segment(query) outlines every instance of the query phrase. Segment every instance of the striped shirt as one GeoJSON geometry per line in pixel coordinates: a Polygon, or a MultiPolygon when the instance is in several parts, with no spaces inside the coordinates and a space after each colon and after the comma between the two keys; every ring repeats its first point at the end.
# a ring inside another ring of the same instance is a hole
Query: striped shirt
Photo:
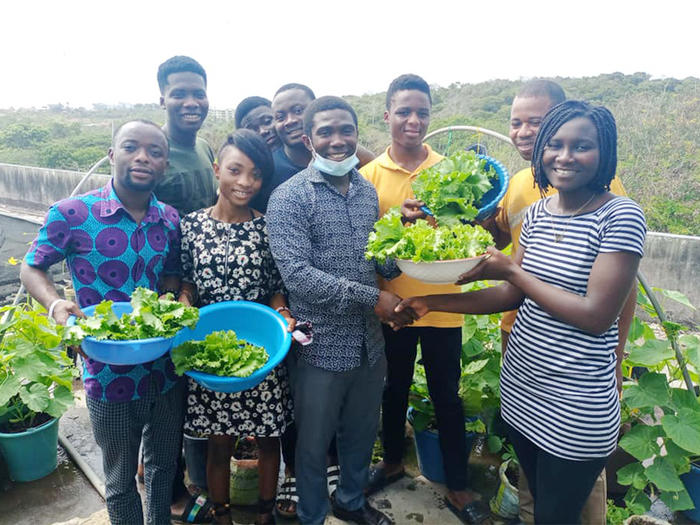
{"type": "MultiPolygon", "coordinates": [[[[502,413],[505,420],[543,450],[556,456],[571,460],[584,460],[608,456],[615,448],[620,425],[619,404],[616,389],[615,368],[618,333],[617,321],[604,333],[598,336],[583,331],[554,318],[527,296],[520,308],[510,337],[501,375],[502,413]]],[[[625,197],[616,197],[591,212],[572,217],[551,214],[547,209],[548,199],[540,200],[531,206],[525,219],[520,240],[525,251],[522,268],[542,281],[584,297],[594,261],[599,253],[629,252],[642,256],[646,229],[644,214],[637,204],[625,197]],[[563,233],[563,237],[556,243],[555,238],[563,233]]]]}

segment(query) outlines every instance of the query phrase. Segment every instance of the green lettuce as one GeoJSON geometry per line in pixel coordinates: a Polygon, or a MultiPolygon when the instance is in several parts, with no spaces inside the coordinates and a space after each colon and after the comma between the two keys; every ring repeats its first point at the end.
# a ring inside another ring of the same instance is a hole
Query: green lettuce
{"type": "Polygon", "coordinates": [[[492,188],[492,179],[497,177],[496,171],[487,166],[486,160],[478,158],[474,152],[460,151],[444,159],[437,164],[420,172],[412,183],[412,187],[416,197],[424,202],[434,215],[439,225],[444,226],[453,226],[463,221],[467,222],[472,221],[476,218],[478,212],[477,207],[482,196],[492,188]]]}
{"type": "Polygon", "coordinates": [[[370,233],[366,247],[365,256],[368,261],[373,259],[382,264],[389,258],[408,259],[418,262],[427,262],[468,258],[483,254],[487,247],[495,244],[491,234],[480,226],[458,223],[450,227],[446,226],[433,227],[427,221],[420,219],[412,224],[402,225],[399,207],[393,207],[375,223],[374,231],[370,233]]]}
{"type": "Polygon", "coordinates": [[[64,339],[67,344],[75,345],[80,343],[84,337],[89,336],[102,340],[131,340],[158,337],[171,338],[183,327],[195,327],[199,318],[199,309],[192,307],[188,307],[177,301],[173,300],[173,295],[169,293],[161,300],[157,292],[143,288],[138,288],[132,293],[131,300],[132,312],[118,317],[112,310],[112,301],[107,300],[103,301],[96,306],[94,314],[84,319],[77,319],[76,324],[68,328],[64,339]]]}
{"type": "Polygon", "coordinates": [[[207,335],[203,341],[187,341],[172,350],[171,357],[177,374],[181,375],[188,370],[194,370],[220,376],[232,377],[247,377],[262,367],[268,361],[269,357],[263,346],[257,346],[237,337],[236,333],[232,330],[216,331],[207,335]]]}

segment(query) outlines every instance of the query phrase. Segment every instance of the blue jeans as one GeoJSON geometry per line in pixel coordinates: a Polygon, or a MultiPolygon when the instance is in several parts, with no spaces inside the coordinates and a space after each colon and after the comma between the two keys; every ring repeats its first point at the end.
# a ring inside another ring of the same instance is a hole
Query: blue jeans
{"type": "Polygon", "coordinates": [[[294,393],[295,415],[298,437],[296,449],[296,472],[299,501],[297,511],[300,522],[304,524],[319,524],[324,522],[328,509],[328,498],[326,474],[326,454],[333,435],[337,434],[337,445],[340,470],[340,479],[335,496],[337,505],[348,510],[357,510],[365,505],[364,490],[366,486],[373,445],[376,438],[381,400],[386,370],[386,360],[382,358],[370,368],[365,354],[359,367],[346,372],[334,372],[312,366],[300,359],[297,364],[294,393]]]}

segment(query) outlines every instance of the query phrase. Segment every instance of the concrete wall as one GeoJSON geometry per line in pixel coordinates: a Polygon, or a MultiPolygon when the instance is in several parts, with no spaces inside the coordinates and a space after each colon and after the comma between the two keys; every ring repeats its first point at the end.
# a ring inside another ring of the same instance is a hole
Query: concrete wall
{"type": "MultiPolygon", "coordinates": [[[[700,237],[674,235],[650,232],[647,237],[644,257],[640,268],[652,286],[681,291],[700,309],[700,237]]],[[[11,165],[0,163],[0,204],[31,213],[43,214],[51,204],[68,196],[84,174],[76,172],[11,165]]],[[[664,300],[662,305],[669,310],[673,319],[696,326],[700,326],[700,310],[691,310],[670,300],[664,300]]],[[[99,187],[105,184],[109,177],[104,175],[93,175],[82,188],[81,193],[99,187]]]]}
{"type": "MultiPolygon", "coordinates": [[[[0,163],[0,204],[13,208],[36,214],[42,214],[54,203],[69,196],[85,174],[79,172],[22,166],[0,163]]],[[[94,173],[81,188],[81,193],[103,186],[109,180],[109,176],[94,173]]]]}

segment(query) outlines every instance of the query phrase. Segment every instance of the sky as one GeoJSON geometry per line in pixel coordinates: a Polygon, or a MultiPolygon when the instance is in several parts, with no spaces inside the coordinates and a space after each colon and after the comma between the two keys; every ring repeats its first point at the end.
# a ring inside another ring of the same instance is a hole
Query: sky
{"type": "Polygon", "coordinates": [[[118,0],[4,0],[2,4],[0,108],[39,107],[59,103],[91,109],[93,103],[114,104],[157,103],[159,95],[156,79],[157,66],[172,55],[183,54],[197,59],[207,71],[210,106],[216,109],[234,108],[241,99],[252,94],[270,98],[280,85],[293,81],[309,85],[319,95],[358,95],[385,91],[391,80],[404,72],[422,75],[431,85],[448,86],[453,83],[475,83],[495,79],[527,79],[535,77],[582,77],[615,72],[646,72],[655,77],[700,77],[698,26],[700,2],[684,0],[647,1],[607,0],[482,0],[478,2],[466,0],[352,0],[346,3],[335,0],[118,0]]]}

